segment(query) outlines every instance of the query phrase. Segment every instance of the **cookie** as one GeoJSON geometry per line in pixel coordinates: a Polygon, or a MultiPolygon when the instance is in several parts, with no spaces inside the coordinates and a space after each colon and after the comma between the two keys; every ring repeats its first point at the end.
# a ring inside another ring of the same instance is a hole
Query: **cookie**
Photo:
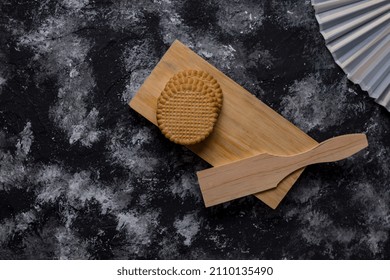
{"type": "Polygon", "coordinates": [[[158,126],[164,135],[173,142],[183,145],[192,145],[200,142],[210,135],[217,120],[222,106],[223,97],[221,88],[217,81],[209,74],[205,71],[189,70],[185,70],[176,74],[169,80],[157,101],[157,120],[158,126]]]}

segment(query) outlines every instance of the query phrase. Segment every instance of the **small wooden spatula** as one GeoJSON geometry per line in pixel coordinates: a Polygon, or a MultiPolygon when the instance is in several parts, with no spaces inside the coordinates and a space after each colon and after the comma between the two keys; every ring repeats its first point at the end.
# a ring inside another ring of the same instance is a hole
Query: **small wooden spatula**
{"type": "Polygon", "coordinates": [[[344,159],[352,155],[368,146],[367,138],[365,134],[349,134],[328,139],[312,149],[302,153],[290,156],[278,156],[267,154],[261,154],[231,163],[197,172],[199,182],[205,205],[207,207],[225,202],[248,195],[260,192],[277,187],[278,183],[284,178],[296,170],[311,164],[327,162],[332,162],[344,159]]]}

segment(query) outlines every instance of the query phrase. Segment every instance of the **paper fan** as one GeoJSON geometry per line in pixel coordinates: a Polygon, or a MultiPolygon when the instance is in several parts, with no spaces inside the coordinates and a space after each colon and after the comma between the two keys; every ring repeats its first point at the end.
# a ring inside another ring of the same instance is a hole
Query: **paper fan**
{"type": "Polygon", "coordinates": [[[316,15],[317,20],[320,26],[320,31],[324,38],[327,46],[329,50],[332,54],[336,62],[344,71],[352,82],[360,85],[362,89],[367,91],[371,97],[390,111],[390,0],[312,0],[316,15]]]}

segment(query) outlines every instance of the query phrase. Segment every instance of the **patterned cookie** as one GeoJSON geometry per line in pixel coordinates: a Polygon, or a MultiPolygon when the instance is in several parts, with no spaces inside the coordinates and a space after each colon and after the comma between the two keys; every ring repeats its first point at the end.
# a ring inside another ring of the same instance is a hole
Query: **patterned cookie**
{"type": "Polygon", "coordinates": [[[221,110],[223,97],[221,88],[217,81],[207,72],[194,70],[186,70],[176,74],[169,80],[157,101],[157,122],[160,129],[166,137],[177,144],[190,145],[198,143],[204,140],[212,131],[221,110]]]}

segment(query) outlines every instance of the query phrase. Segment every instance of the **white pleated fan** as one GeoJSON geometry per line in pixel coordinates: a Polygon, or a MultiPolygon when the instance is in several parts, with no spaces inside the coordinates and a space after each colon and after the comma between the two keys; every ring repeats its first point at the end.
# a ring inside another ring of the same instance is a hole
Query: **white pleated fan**
{"type": "Polygon", "coordinates": [[[390,111],[390,0],[312,0],[316,15],[317,20],[320,26],[320,31],[325,39],[326,44],[329,50],[332,54],[336,62],[344,71],[352,82],[360,85],[362,89],[367,91],[371,97],[390,111]]]}

